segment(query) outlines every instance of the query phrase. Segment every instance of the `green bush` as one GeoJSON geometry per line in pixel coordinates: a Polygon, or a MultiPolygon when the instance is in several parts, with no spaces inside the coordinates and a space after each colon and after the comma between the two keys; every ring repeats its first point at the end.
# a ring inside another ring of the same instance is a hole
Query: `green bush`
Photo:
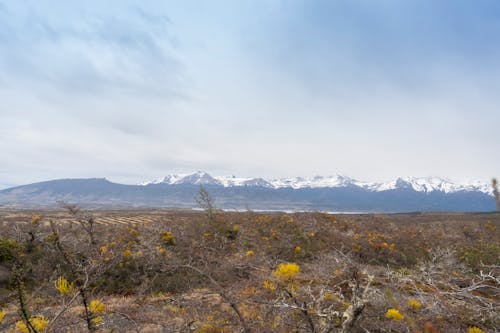
{"type": "Polygon", "coordinates": [[[10,262],[14,261],[17,256],[23,251],[23,245],[19,243],[12,239],[8,238],[0,237],[0,263],[10,262]]]}
{"type": "Polygon", "coordinates": [[[474,245],[465,247],[459,250],[460,258],[462,260],[470,267],[475,270],[479,270],[481,267],[481,265],[500,265],[500,242],[491,242],[491,243],[481,240],[474,245]]]}

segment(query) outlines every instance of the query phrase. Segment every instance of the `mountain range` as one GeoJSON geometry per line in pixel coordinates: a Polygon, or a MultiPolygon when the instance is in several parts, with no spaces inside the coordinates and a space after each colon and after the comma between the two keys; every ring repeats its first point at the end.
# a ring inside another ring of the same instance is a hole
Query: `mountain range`
{"type": "Polygon", "coordinates": [[[205,187],[216,202],[217,207],[227,209],[284,210],[315,210],[341,212],[398,212],[431,211],[450,211],[471,212],[496,210],[491,185],[479,182],[457,183],[447,179],[434,177],[418,178],[398,178],[389,182],[363,182],[342,175],[271,179],[228,176],[212,176],[208,173],[200,171],[192,174],[169,175],[161,179],[134,185],[113,183],[104,178],[80,179],[61,179],[31,184],[0,190],[0,206],[14,208],[56,207],[61,200],[92,208],[173,208],[194,208],[198,206],[195,199],[201,186],[205,187]]]}

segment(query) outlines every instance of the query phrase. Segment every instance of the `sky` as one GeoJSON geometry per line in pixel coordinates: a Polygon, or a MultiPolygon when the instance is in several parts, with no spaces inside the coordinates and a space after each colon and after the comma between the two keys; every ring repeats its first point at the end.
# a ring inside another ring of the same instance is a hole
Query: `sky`
{"type": "Polygon", "coordinates": [[[59,178],[105,177],[113,181],[133,184],[171,174],[203,170],[215,175],[278,177],[342,174],[366,181],[384,181],[401,176],[439,176],[454,179],[489,179],[500,174],[500,2],[496,0],[377,0],[272,0],[206,1],[90,0],[84,1],[0,0],[0,188],[59,178]]]}

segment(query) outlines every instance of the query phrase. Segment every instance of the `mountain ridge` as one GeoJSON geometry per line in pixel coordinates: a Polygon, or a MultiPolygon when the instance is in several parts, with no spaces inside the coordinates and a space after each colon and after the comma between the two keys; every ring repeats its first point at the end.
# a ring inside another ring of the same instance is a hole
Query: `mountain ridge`
{"type": "Polygon", "coordinates": [[[495,200],[491,194],[478,185],[467,186],[429,179],[414,178],[407,180],[400,178],[386,184],[360,182],[348,177],[322,177],[281,179],[273,182],[259,178],[213,177],[205,173],[201,172],[184,176],[168,176],[159,181],[155,181],[140,185],[127,185],[112,182],[105,178],[75,179],[60,179],[24,185],[0,190],[0,207],[13,208],[37,208],[41,207],[54,208],[62,201],[78,204],[85,207],[98,208],[198,208],[196,200],[200,186],[204,186],[216,201],[216,207],[223,209],[236,209],[348,212],[379,212],[388,213],[426,211],[482,212],[495,210],[495,200]]]}
{"type": "Polygon", "coordinates": [[[335,188],[340,187],[355,186],[374,191],[382,191],[399,188],[409,187],[419,192],[428,192],[439,191],[447,193],[466,191],[477,191],[492,195],[494,194],[492,188],[489,184],[478,181],[463,183],[454,182],[449,179],[440,177],[398,177],[397,179],[387,182],[369,182],[359,181],[349,177],[338,174],[330,176],[298,177],[287,178],[269,179],[258,177],[213,176],[201,170],[191,174],[173,174],[165,176],[164,179],[141,183],[140,185],[145,186],[152,184],[158,184],[162,183],[171,185],[178,184],[211,185],[217,185],[226,187],[249,186],[259,186],[272,188],[276,189],[290,187],[295,189],[306,188],[335,188]]]}

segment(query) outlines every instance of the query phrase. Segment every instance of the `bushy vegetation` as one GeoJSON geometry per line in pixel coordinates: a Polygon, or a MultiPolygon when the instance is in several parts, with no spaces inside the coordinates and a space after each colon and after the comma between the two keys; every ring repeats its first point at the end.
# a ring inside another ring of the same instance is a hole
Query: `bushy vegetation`
{"type": "Polygon", "coordinates": [[[499,331],[500,251],[499,217],[493,214],[465,214],[331,215],[319,213],[226,213],[216,210],[206,196],[203,200],[205,212],[160,212],[144,223],[118,224],[101,223],[102,212],[87,213],[66,204],[66,216],[49,212],[30,218],[20,213],[13,219],[1,221],[0,264],[10,274],[0,282],[0,332],[334,332],[475,332],[495,332],[499,331]]]}

